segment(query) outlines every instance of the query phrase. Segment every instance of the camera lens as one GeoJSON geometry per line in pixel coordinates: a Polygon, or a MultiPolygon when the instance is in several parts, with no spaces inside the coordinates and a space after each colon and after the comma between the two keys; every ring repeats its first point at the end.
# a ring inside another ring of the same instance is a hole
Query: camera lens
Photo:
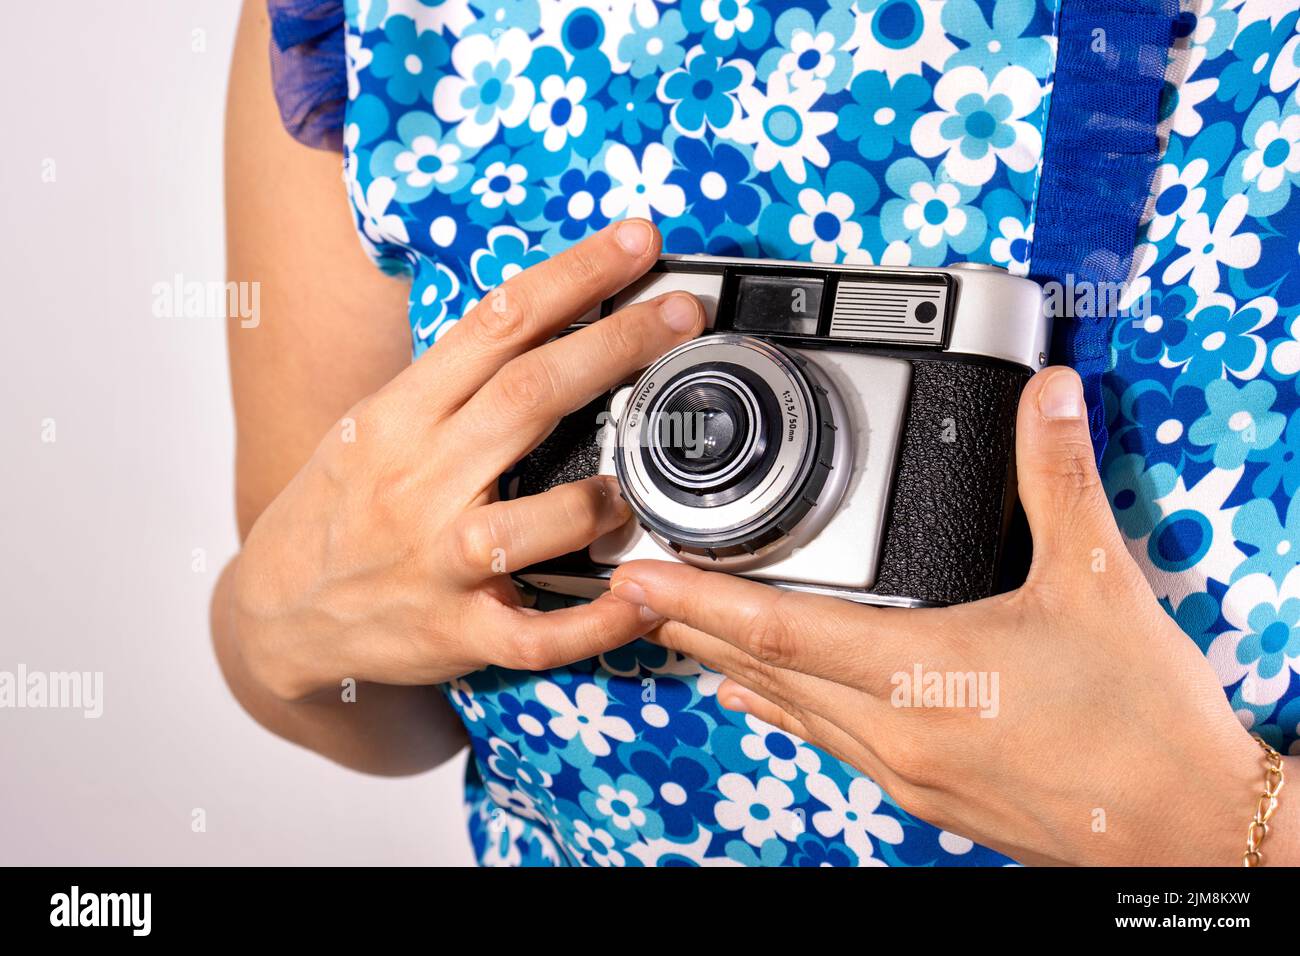
{"type": "Polygon", "coordinates": [[[654,438],[668,464],[677,472],[694,477],[705,477],[726,471],[754,440],[754,422],[745,397],[729,382],[716,378],[703,378],[683,384],[664,400],[652,426],[656,431],[654,438]]]}
{"type": "Polygon", "coordinates": [[[764,340],[747,335],[720,334],[702,337],[673,350],[648,369],[630,390],[619,422],[614,464],[625,496],[643,525],[679,554],[694,553],[714,560],[735,555],[753,556],[783,537],[816,505],[830,469],[836,441],[828,389],[816,379],[808,361],[764,340]]]}

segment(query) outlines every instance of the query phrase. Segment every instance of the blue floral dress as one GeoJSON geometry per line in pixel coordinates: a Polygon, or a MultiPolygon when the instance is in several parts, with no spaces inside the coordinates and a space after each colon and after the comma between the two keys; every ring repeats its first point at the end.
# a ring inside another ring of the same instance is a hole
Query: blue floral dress
{"type": "MultiPolygon", "coordinates": [[[[1287,0],[1115,0],[816,0],[799,4],[757,0],[272,0],[277,81],[287,126],[307,143],[340,146],[361,241],[381,269],[409,276],[413,355],[424,352],[493,286],[624,216],[652,217],[671,252],[931,266],[972,259],[1050,281],[1129,279],[1121,314],[1058,322],[1058,352],[1084,375],[1106,485],[1122,532],[1169,612],[1210,658],[1243,723],[1294,753],[1300,713],[1300,506],[1290,506],[1300,481],[1300,254],[1300,36],[1287,0]]],[[[869,779],[795,736],[718,706],[719,676],[665,649],[639,641],[593,660],[537,674],[489,668],[445,686],[472,739],[465,794],[472,843],[483,864],[602,865],[1004,865],[1004,856],[906,815],[869,779]]]]}

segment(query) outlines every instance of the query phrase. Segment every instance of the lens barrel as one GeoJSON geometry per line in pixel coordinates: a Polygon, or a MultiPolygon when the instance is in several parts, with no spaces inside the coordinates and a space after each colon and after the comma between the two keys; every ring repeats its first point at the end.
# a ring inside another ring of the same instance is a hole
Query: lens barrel
{"type": "Polygon", "coordinates": [[[817,505],[831,468],[837,432],[828,387],[806,359],[769,341],[748,335],[720,334],[703,336],[668,353],[643,373],[631,391],[619,421],[615,466],[625,497],[643,526],[672,550],[714,559],[756,554],[785,537],[817,505]]]}

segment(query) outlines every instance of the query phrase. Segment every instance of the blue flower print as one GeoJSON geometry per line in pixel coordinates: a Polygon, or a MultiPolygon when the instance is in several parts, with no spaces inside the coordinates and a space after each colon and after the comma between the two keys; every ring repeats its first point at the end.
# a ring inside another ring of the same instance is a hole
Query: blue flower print
{"type": "Polygon", "coordinates": [[[856,865],[856,856],[841,844],[825,841],[813,834],[805,833],[800,835],[796,843],[797,848],[791,860],[791,865],[799,867],[851,867],[856,865]]]}
{"type": "MultiPolygon", "coordinates": [[[[375,264],[407,276],[413,355],[434,347],[492,288],[625,216],[647,216],[660,227],[665,252],[934,267],[968,259],[1043,278],[1043,234],[1033,226],[1062,184],[1041,162],[1049,91],[1067,111],[1071,101],[1056,59],[1058,0],[625,0],[345,0],[343,170],[362,245],[375,264]]],[[[1176,21],[1166,111],[1149,138],[1163,144],[1133,248],[1122,314],[1111,323],[1101,389],[1110,438],[1100,469],[1118,528],[1171,620],[1207,655],[1239,720],[1283,749],[1295,749],[1300,720],[1300,618],[1286,602],[1300,599],[1300,180],[1296,179],[1300,42],[1294,1],[1188,0],[1176,21]]],[[[868,780],[824,751],[720,706],[717,673],[641,639],[544,673],[482,669],[441,688],[470,736],[466,813],[474,851],[484,865],[1004,865],[1002,855],[911,817],[868,780]]],[[[1107,23],[1108,45],[1124,30],[1107,23]]]]}
{"type": "Polygon", "coordinates": [[[993,72],[1006,66],[1018,65],[1029,70],[1037,77],[1045,78],[1051,69],[1053,60],[1051,45],[1043,36],[1023,36],[1037,9],[1034,0],[998,0],[993,9],[991,28],[981,7],[973,0],[946,0],[942,7],[941,22],[948,33],[964,41],[967,47],[952,54],[944,64],[945,71],[966,65],[993,72]]]}
{"type": "Polygon", "coordinates": [[[560,241],[553,243],[546,237],[542,242],[543,247],[557,252],[607,225],[610,220],[600,210],[600,198],[610,187],[610,178],[604,171],[598,171],[589,175],[576,168],[571,168],[560,177],[557,190],[546,202],[543,214],[548,222],[556,224],[552,231],[560,241]]]}
{"type": "Polygon", "coordinates": [[[439,329],[447,323],[450,317],[450,306],[460,294],[460,283],[455,274],[444,265],[421,257],[417,271],[412,283],[410,295],[410,316],[414,335],[420,340],[434,341],[440,334],[439,329]]]}
{"type": "Polygon", "coordinates": [[[874,161],[884,160],[893,151],[895,143],[907,147],[912,127],[921,114],[920,108],[930,99],[930,85],[923,77],[909,74],[900,77],[893,85],[882,71],[865,71],[854,78],[850,90],[854,102],[842,110],[836,132],[842,136],[855,136],[859,151],[864,158],[874,161]]]}
{"type": "Polygon", "coordinates": [[[968,253],[983,242],[987,227],[984,213],[971,203],[978,193],[977,188],[946,180],[930,172],[924,163],[914,157],[905,157],[892,164],[886,174],[886,184],[899,197],[885,202],[881,214],[881,227],[885,241],[905,240],[911,251],[911,265],[936,267],[946,261],[950,247],[958,253],[968,253]]]}
{"type": "Polygon", "coordinates": [[[1232,43],[1234,61],[1223,69],[1218,82],[1217,98],[1221,101],[1231,101],[1234,111],[1243,112],[1255,101],[1261,86],[1267,83],[1273,66],[1287,39],[1294,32],[1300,12],[1293,12],[1282,18],[1275,27],[1268,18],[1257,21],[1244,28],[1232,43]]]}
{"type": "Polygon", "coordinates": [[[590,818],[622,842],[631,842],[638,839],[653,840],[663,836],[664,826],[662,818],[653,808],[655,794],[646,780],[632,773],[621,774],[615,779],[598,767],[588,767],[581,772],[581,781],[586,788],[579,798],[579,802],[590,818]]]}
{"type": "Polygon", "coordinates": [[[430,29],[418,34],[416,24],[411,18],[399,15],[390,18],[384,28],[388,42],[376,44],[370,70],[378,77],[387,79],[387,93],[392,100],[407,105],[420,101],[428,102],[440,75],[440,69],[448,60],[448,44],[442,35],[430,29]]]}
{"type": "Polygon", "coordinates": [[[760,221],[760,232],[770,237],[768,244],[776,256],[787,258],[807,258],[817,262],[872,262],[871,247],[880,245],[877,223],[862,213],[874,206],[878,193],[875,181],[854,164],[838,162],[829,170],[824,187],[815,179],[795,190],[792,204],[780,203],[767,207],[760,221]]]}
{"type": "Polygon", "coordinates": [[[558,155],[561,162],[570,150],[585,158],[593,157],[603,145],[606,127],[605,108],[592,93],[593,84],[583,68],[584,61],[576,62],[572,69],[567,69],[562,55],[557,50],[545,48],[537,51],[524,75],[535,83],[536,97],[525,128],[521,127],[511,140],[539,144],[545,152],[558,155]]]}
{"type": "Polygon", "coordinates": [[[492,289],[527,268],[544,260],[547,255],[540,249],[531,247],[527,236],[522,230],[507,226],[496,226],[487,235],[487,247],[477,251],[471,259],[471,268],[476,283],[484,290],[492,289]]]}
{"type": "Polygon", "coordinates": [[[466,184],[474,171],[470,156],[452,135],[447,134],[434,116],[419,111],[402,114],[396,125],[397,140],[388,140],[379,144],[371,155],[370,168],[372,176],[390,176],[396,183],[395,200],[405,203],[415,202],[427,196],[435,189],[445,193],[455,192],[466,184]]]}
{"type": "MultiPolygon", "coordinates": [[[[531,33],[539,28],[541,21],[540,10],[538,0],[471,0],[470,4],[480,15],[469,22],[463,31],[463,35],[478,33],[490,34],[507,26],[517,27],[531,33]]],[[[420,0],[431,7],[441,5],[448,0],[420,0]]]]}
{"type": "Polygon", "coordinates": [[[665,76],[659,86],[661,98],[671,104],[670,119],[679,130],[694,136],[701,135],[707,126],[716,131],[728,125],[737,111],[737,104],[732,94],[746,77],[738,65],[722,63],[718,58],[700,50],[695,50],[687,60],[683,68],[665,76]]]}
{"type": "Polygon", "coordinates": [[[517,741],[530,760],[542,769],[552,774],[558,773],[561,768],[559,753],[566,743],[547,726],[553,714],[538,701],[522,696],[522,692],[510,692],[497,695],[499,706],[498,720],[502,731],[517,741]]]}
{"type": "Polygon", "coordinates": [[[1300,562],[1300,508],[1296,503],[1299,499],[1293,499],[1287,509],[1287,518],[1285,526],[1278,520],[1278,511],[1272,501],[1261,498],[1249,502],[1239,508],[1233,520],[1232,531],[1239,542],[1256,550],[1232,572],[1232,582],[1251,574],[1256,573],[1268,574],[1279,586],[1286,577],[1300,562]]]}
{"type": "Polygon", "coordinates": [[[1149,464],[1169,463],[1179,472],[1183,467],[1187,432],[1195,421],[1205,414],[1207,406],[1202,388],[1186,383],[1175,385],[1172,396],[1163,384],[1153,380],[1146,380],[1126,390],[1121,400],[1121,410],[1124,420],[1133,424],[1115,429],[1114,436],[1120,447],[1125,451],[1142,455],[1149,464]]]}
{"type": "Polygon", "coordinates": [[[697,826],[695,812],[690,808],[691,798],[707,790],[717,773],[717,764],[704,751],[691,748],[678,748],[672,751],[670,756],[646,744],[635,744],[624,753],[622,760],[630,771],[646,782],[654,794],[652,806],[663,822],[665,835],[681,840],[693,835],[697,826]]]}
{"type": "Polygon", "coordinates": [[[1156,501],[1172,492],[1177,479],[1177,473],[1171,465],[1159,462],[1148,469],[1144,457],[1136,454],[1123,454],[1115,457],[1106,467],[1104,483],[1116,521],[1122,532],[1129,538],[1141,538],[1149,534],[1163,515],[1156,501]]]}
{"type": "Polygon", "coordinates": [[[624,74],[613,78],[610,83],[610,95],[615,105],[606,112],[606,129],[629,144],[638,145],[649,135],[664,128],[664,110],[657,98],[658,81],[655,76],[646,76],[634,81],[624,74]]]}
{"type": "Polygon", "coordinates": [[[469,217],[473,222],[488,226],[510,217],[518,222],[528,222],[541,214],[546,196],[535,165],[516,155],[507,146],[499,145],[487,149],[476,161],[476,178],[468,185],[469,217]]]}
{"type": "Polygon", "coordinates": [[[792,83],[797,86],[816,80],[824,83],[827,93],[838,93],[846,87],[853,73],[853,57],[844,48],[853,35],[854,20],[847,11],[832,9],[815,24],[811,14],[803,9],[788,9],[778,17],[773,30],[773,37],[777,44],[768,49],[758,61],[758,76],[766,76],[779,71],[791,77],[792,83]]]}
{"type": "Polygon", "coordinates": [[[1202,309],[1188,321],[1188,333],[1168,349],[1168,360],[1184,366],[1184,374],[1190,382],[1203,384],[1223,375],[1225,369],[1240,378],[1259,369],[1264,357],[1263,341],[1252,333],[1270,320],[1273,316],[1264,314],[1258,306],[1246,307],[1233,314],[1225,305],[1213,305],[1202,309]]]}
{"type": "Polygon", "coordinates": [[[770,35],[771,17],[762,4],[764,0],[682,0],[683,23],[691,33],[700,33],[704,49],[719,56],[730,56],[741,45],[750,50],[756,49],[764,43],[770,35]]]}
{"type": "Polygon", "coordinates": [[[667,181],[681,187],[686,195],[687,209],[698,219],[705,230],[711,231],[726,218],[745,224],[751,223],[758,217],[761,201],[759,190],[745,181],[753,175],[750,160],[739,148],[726,143],[719,143],[712,148],[702,140],[681,136],[673,143],[677,164],[667,181]]]}
{"type": "Polygon", "coordinates": [[[1017,172],[1025,172],[1036,167],[1042,154],[1042,136],[1037,125],[1026,120],[1040,108],[1042,94],[1039,82],[1028,70],[1019,66],[1007,66],[990,79],[976,67],[961,67],[944,74],[935,86],[933,96],[937,109],[922,116],[912,128],[912,145],[918,156],[929,158],[944,155],[943,168],[950,177],[961,184],[980,186],[992,179],[1000,163],[1017,172]]]}
{"type": "Polygon", "coordinates": [[[1281,488],[1288,499],[1294,498],[1300,490],[1300,412],[1292,412],[1282,439],[1268,448],[1254,452],[1249,456],[1249,460],[1262,462],[1265,466],[1256,476],[1252,484],[1251,492],[1261,498],[1271,497],[1281,488]]]}
{"type": "Polygon", "coordinates": [[[1300,658],[1300,628],[1296,627],[1300,619],[1300,598],[1285,599],[1278,607],[1266,601],[1256,605],[1248,617],[1249,632],[1237,646],[1237,661],[1251,667],[1261,680],[1275,678],[1287,668],[1291,659],[1300,658]]]}
{"type": "Polygon", "coordinates": [[[1209,383],[1205,390],[1208,414],[1194,423],[1189,431],[1189,438],[1195,445],[1214,446],[1213,459],[1216,467],[1229,470],[1239,468],[1252,451],[1268,448],[1277,440],[1286,424],[1286,416],[1270,411],[1278,393],[1271,383],[1258,380],[1248,382],[1240,389],[1224,378],[1209,383]]]}
{"type": "Polygon", "coordinates": [[[646,26],[638,22],[634,31],[619,42],[618,56],[630,64],[630,75],[635,78],[652,77],[657,82],[658,75],[667,74],[681,65],[685,58],[685,49],[680,42],[688,35],[678,10],[667,10],[655,25],[646,26]]]}
{"type": "Polygon", "coordinates": [[[1270,97],[1259,101],[1251,111],[1241,131],[1241,141],[1247,148],[1236,156],[1225,173],[1223,188],[1226,195],[1241,193],[1247,196],[1249,214],[1260,217],[1271,216],[1286,206],[1290,199],[1293,186],[1300,185],[1300,100],[1288,98],[1285,108],[1279,107],[1277,100],[1270,97]]]}
{"type": "Polygon", "coordinates": [[[533,82],[522,74],[532,58],[532,44],[527,34],[516,28],[505,30],[499,37],[477,34],[461,38],[451,50],[451,61],[456,73],[444,73],[436,84],[434,101],[435,111],[442,120],[454,125],[459,141],[470,147],[479,147],[490,141],[502,126],[513,128],[523,124],[532,111],[536,95],[533,82]]]}

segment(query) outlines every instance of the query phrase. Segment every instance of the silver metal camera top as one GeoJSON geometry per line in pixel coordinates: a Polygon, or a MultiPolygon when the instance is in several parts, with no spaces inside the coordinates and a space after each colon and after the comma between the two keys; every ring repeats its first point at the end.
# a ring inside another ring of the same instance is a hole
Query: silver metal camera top
{"type": "Polygon", "coordinates": [[[838,329],[851,337],[853,328],[882,327],[881,309],[864,318],[863,306],[886,295],[882,287],[873,291],[876,279],[889,284],[888,293],[907,297],[909,283],[942,276],[952,279],[952,302],[936,297],[941,312],[949,312],[945,344],[926,337],[920,324],[904,322],[898,326],[900,339],[905,332],[913,344],[942,347],[944,351],[1007,361],[1035,371],[1045,366],[1052,324],[1044,309],[1042,288],[1029,279],[1013,276],[997,266],[979,263],[960,263],[943,269],[873,265],[833,264],[696,255],[667,255],[660,257],[669,268],[651,272],[612,300],[613,309],[679,289],[693,293],[703,302],[711,325],[714,321],[723,283],[725,268],[780,270],[783,266],[807,275],[810,270],[835,274],[846,294],[833,305],[834,322],[827,337],[836,339],[838,329]]]}

